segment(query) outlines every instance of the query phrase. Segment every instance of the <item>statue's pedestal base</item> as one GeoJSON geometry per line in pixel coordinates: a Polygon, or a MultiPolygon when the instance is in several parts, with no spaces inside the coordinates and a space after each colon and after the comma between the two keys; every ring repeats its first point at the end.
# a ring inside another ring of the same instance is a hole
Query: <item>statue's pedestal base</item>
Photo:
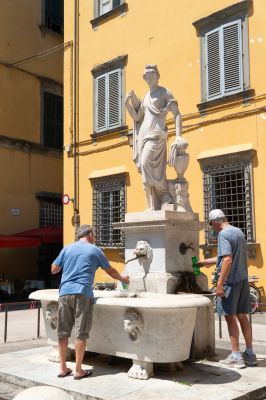
{"type": "MultiPolygon", "coordinates": [[[[177,212],[172,209],[173,205],[167,205],[165,210],[126,214],[125,222],[114,225],[125,232],[125,257],[126,261],[134,258],[134,252],[138,242],[148,242],[151,248],[152,256],[148,257],[140,257],[129,262],[126,266],[126,272],[130,277],[129,292],[143,292],[170,293],[183,292],[182,283],[184,280],[184,274],[195,282],[197,287],[202,291],[207,291],[208,287],[207,277],[202,273],[194,278],[191,258],[195,255],[198,256],[199,248],[199,231],[204,228],[204,223],[199,222],[198,214],[191,212],[177,212]]],[[[191,350],[191,356],[198,359],[202,356],[214,354],[215,348],[214,321],[213,305],[198,309],[196,322],[191,350]]]]}
{"type": "Polygon", "coordinates": [[[191,258],[199,253],[199,232],[204,227],[203,223],[199,222],[198,214],[190,212],[180,212],[164,210],[135,213],[128,213],[125,218],[125,222],[114,224],[115,227],[122,229],[125,233],[125,256],[126,262],[134,257],[134,252],[137,245],[140,241],[147,242],[151,248],[152,255],[149,259],[142,257],[129,261],[126,267],[126,272],[130,277],[130,291],[147,291],[163,293],[171,293],[175,292],[178,278],[177,274],[183,272],[193,273],[191,258]]]}

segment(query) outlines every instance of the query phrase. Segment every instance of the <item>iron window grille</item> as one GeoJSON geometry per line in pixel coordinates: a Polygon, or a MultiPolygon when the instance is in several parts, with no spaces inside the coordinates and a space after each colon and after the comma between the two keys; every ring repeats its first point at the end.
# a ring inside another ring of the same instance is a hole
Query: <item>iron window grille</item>
{"type": "MultiPolygon", "coordinates": [[[[227,164],[223,165],[207,166],[204,169],[203,179],[204,189],[204,200],[205,220],[208,221],[208,214],[213,209],[222,209],[231,224],[239,228],[244,232],[247,242],[254,242],[253,214],[252,211],[252,201],[251,164],[248,162],[239,162],[237,163],[227,164]]],[[[205,231],[205,238],[206,244],[217,244],[217,234],[210,228],[205,231]]]]}
{"type": "Polygon", "coordinates": [[[124,247],[124,234],[118,229],[113,228],[112,224],[116,222],[120,222],[124,221],[125,215],[125,181],[124,176],[120,178],[104,180],[95,180],[93,183],[93,222],[94,232],[96,240],[96,244],[101,247],[118,248],[124,247]]]}
{"type": "Polygon", "coordinates": [[[54,226],[58,227],[62,227],[63,225],[63,206],[62,204],[58,204],[58,202],[52,201],[40,201],[40,227],[54,226]]]}

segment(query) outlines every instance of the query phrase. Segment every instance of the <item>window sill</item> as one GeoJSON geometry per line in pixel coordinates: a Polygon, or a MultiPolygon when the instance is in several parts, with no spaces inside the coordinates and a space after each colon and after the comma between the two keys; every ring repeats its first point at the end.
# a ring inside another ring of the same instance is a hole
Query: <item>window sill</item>
{"type": "Polygon", "coordinates": [[[110,135],[110,134],[123,133],[127,134],[128,132],[128,126],[126,125],[122,125],[122,126],[108,130],[99,132],[94,132],[94,133],[90,135],[94,142],[98,138],[110,135]]]}
{"type": "MultiPolygon", "coordinates": [[[[257,243],[249,242],[246,244],[247,248],[247,255],[249,259],[256,259],[257,255],[257,250],[260,245],[260,243],[257,243]]],[[[217,244],[204,244],[199,246],[203,251],[205,258],[211,257],[211,252],[213,249],[217,249],[217,244]]]]}
{"type": "Polygon", "coordinates": [[[111,18],[112,18],[127,12],[128,8],[128,4],[126,3],[124,3],[119,6],[102,15],[99,16],[90,21],[92,28],[95,28],[102,23],[103,23],[111,18]]]}
{"type": "Polygon", "coordinates": [[[104,246],[98,245],[98,247],[104,250],[124,250],[125,248],[125,246],[104,246]]]}
{"type": "Polygon", "coordinates": [[[212,100],[207,101],[197,104],[198,111],[204,114],[204,112],[213,107],[217,107],[221,106],[222,107],[223,105],[235,100],[243,100],[243,104],[247,103],[249,98],[254,96],[256,94],[255,93],[254,89],[249,89],[237,93],[212,100]]]}
{"type": "Polygon", "coordinates": [[[40,29],[42,34],[50,34],[56,37],[61,39],[62,41],[64,34],[63,32],[60,33],[51,29],[44,25],[39,25],[39,29],[40,29]]]}

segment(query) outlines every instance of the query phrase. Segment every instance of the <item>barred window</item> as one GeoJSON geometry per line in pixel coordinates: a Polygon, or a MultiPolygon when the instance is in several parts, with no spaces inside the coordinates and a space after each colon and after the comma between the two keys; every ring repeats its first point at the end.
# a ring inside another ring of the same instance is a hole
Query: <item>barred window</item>
{"type": "MultiPolygon", "coordinates": [[[[252,209],[252,204],[251,165],[249,162],[237,162],[237,163],[206,166],[203,171],[205,220],[208,221],[208,214],[213,209],[222,209],[231,224],[239,228],[244,232],[247,242],[254,242],[254,235],[252,209]]],[[[211,228],[205,232],[206,244],[217,244],[217,235],[211,228]]]]}
{"type": "Polygon", "coordinates": [[[124,176],[112,178],[95,180],[93,183],[93,224],[96,243],[98,246],[115,248],[120,247],[124,247],[124,236],[121,230],[112,228],[112,224],[116,222],[120,222],[124,221],[125,213],[125,180],[124,176]]]}
{"type": "Polygon", "coordinates": [[[53,201],[55,200],[47,201],[42,201],[44,200],[40,201],[40,227],[54,226],[58,227],[62,227],[63,225],[63,205],[58,202],[60,201],[53,201]]]}

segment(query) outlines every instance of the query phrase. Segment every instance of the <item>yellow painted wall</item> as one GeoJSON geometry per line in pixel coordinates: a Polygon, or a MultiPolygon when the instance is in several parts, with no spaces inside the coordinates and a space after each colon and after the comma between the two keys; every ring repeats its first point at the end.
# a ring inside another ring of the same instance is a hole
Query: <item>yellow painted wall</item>
{"type": "MultiPolygon", "coordinates": [[[[222,109],[204,117],[186,115],[198,112],[197,105],[201,100],[200,55],[200,40],[192,23],[198,20],[235,3],[231,0],[189,0],[185,2],[178,1],[128,0],[128,12],[123,16],[118,15],[102,23],[94,30],[89,23],[93,16],[93,2],[80,0],[79,75],[79,138],[80,148],[79,165],[80,207],[81,223],[92,222],[92,189],[88,177],[92,171],[125,165],[129,172],[130,183],[127,188],[127,212],[142,211],[145,206],[140,177],[132,160],[132,150],[127,143],[127,139],[118,133],[98,139],[96,144],[92,144],[90,136],[93,132],[93,78],[90,71],[93,67],[124,54],[128,54],[128,62],[125,68],[126,92],[133,88],[138,96],[142,97],[147,91],[147,87],[141,76],[146,63],[157,63],[161,75],[160,84],[169,88],[178,101],[183,118],[184,136],[189,142],[190,163],[186,176],[190,185],[190,193],[193,210],[200,213],[200,218],[203,219],[203,198],[202,173],[197,158],[202,151],[241,144],[251,143],[256,151],[256,157],[253,165],[254,185],[254,201],[256,232],[256,241],[260,244],[256,260],[249,260],[251,274],[259,275],[261,285],[266,286],[264,260],[266,256],[266,240],[264,206],[266,199],[264,180],[266,161],[265,148],[266,134],[266,113],[243,117],[232,118],[232,114],[251,110],[266,105],[266,83],[264,63],[266,52],[265,21],[266,23],[265,0],[253,0],[253,13],[249,16],[249,39],[251,88],[255,90],[255,95],[265,95],[245,106],[240,104],[231,108],[226,104],[222,109]],[[219,118],[227,116],[227,121],[219,122],[219,118]],[[200,126],[207,121],[211,121],[208,126],[200,126]]],[[[70,144],[70,132],[71,120],[70,105],[69,55],[65,54],[65,144],[70,144]]],[[[73,196],[73,158],[65,155],[64,191],[73,196]]],[[[73,39],[73,5],[67,2],[65,8],[65,41],[73,39]]],[[[74,229],[70,222],[73,214],[72,206],[65,208],[65,243],[72,242],[74,229]]],[[[123,266],[121,257],[111,249],[107,254],[121,270],[123,266]]],[[[169,144],[174,140],[174,129],[170,122],[169,129],[169,144]]],[[[133,124],[128,114],[125,121],[131,130],[133,124]]],[[[104,275],[97,275],[96,280],[106,279],[104,275]]],[[[170,169],[167,171],[168,177],[174,176],[170,169]]],[[[204,243],[203,234],[200,243],[204,243]]]]}
{"type": "MultiPolygon", "coordinates": [[[[62,51],[41,59],[23,65],[17,68],[9,67],[7,65],[63,43],[63,36],[48,30],[40,29],[42,22],[42,0],[0,0],[0,96],[1,100],[0,113],[0,135],[13,139],[25,140],[40,145],[42,128],[41,93],[42,83],[40,78],[47,78],[63,85],[63,55],[62,51]]],[[[11,142],[4,144],[0,139],[0,234],[12,234],[39,227],[39,202],[36,198],[36,193],[42,191],[59,193],[63,191],[63,166],[62,157],[29,150],[27,146],[23,149],[11,142]],[[12,216],[10,212],[11,208],[21,208],[21,216],[12,216]]],[[[36,278],[38,249],[0,249],[0,273],[4,273],[11,279],[18,279],[22,285],[26,278],[36,278]]]]}

